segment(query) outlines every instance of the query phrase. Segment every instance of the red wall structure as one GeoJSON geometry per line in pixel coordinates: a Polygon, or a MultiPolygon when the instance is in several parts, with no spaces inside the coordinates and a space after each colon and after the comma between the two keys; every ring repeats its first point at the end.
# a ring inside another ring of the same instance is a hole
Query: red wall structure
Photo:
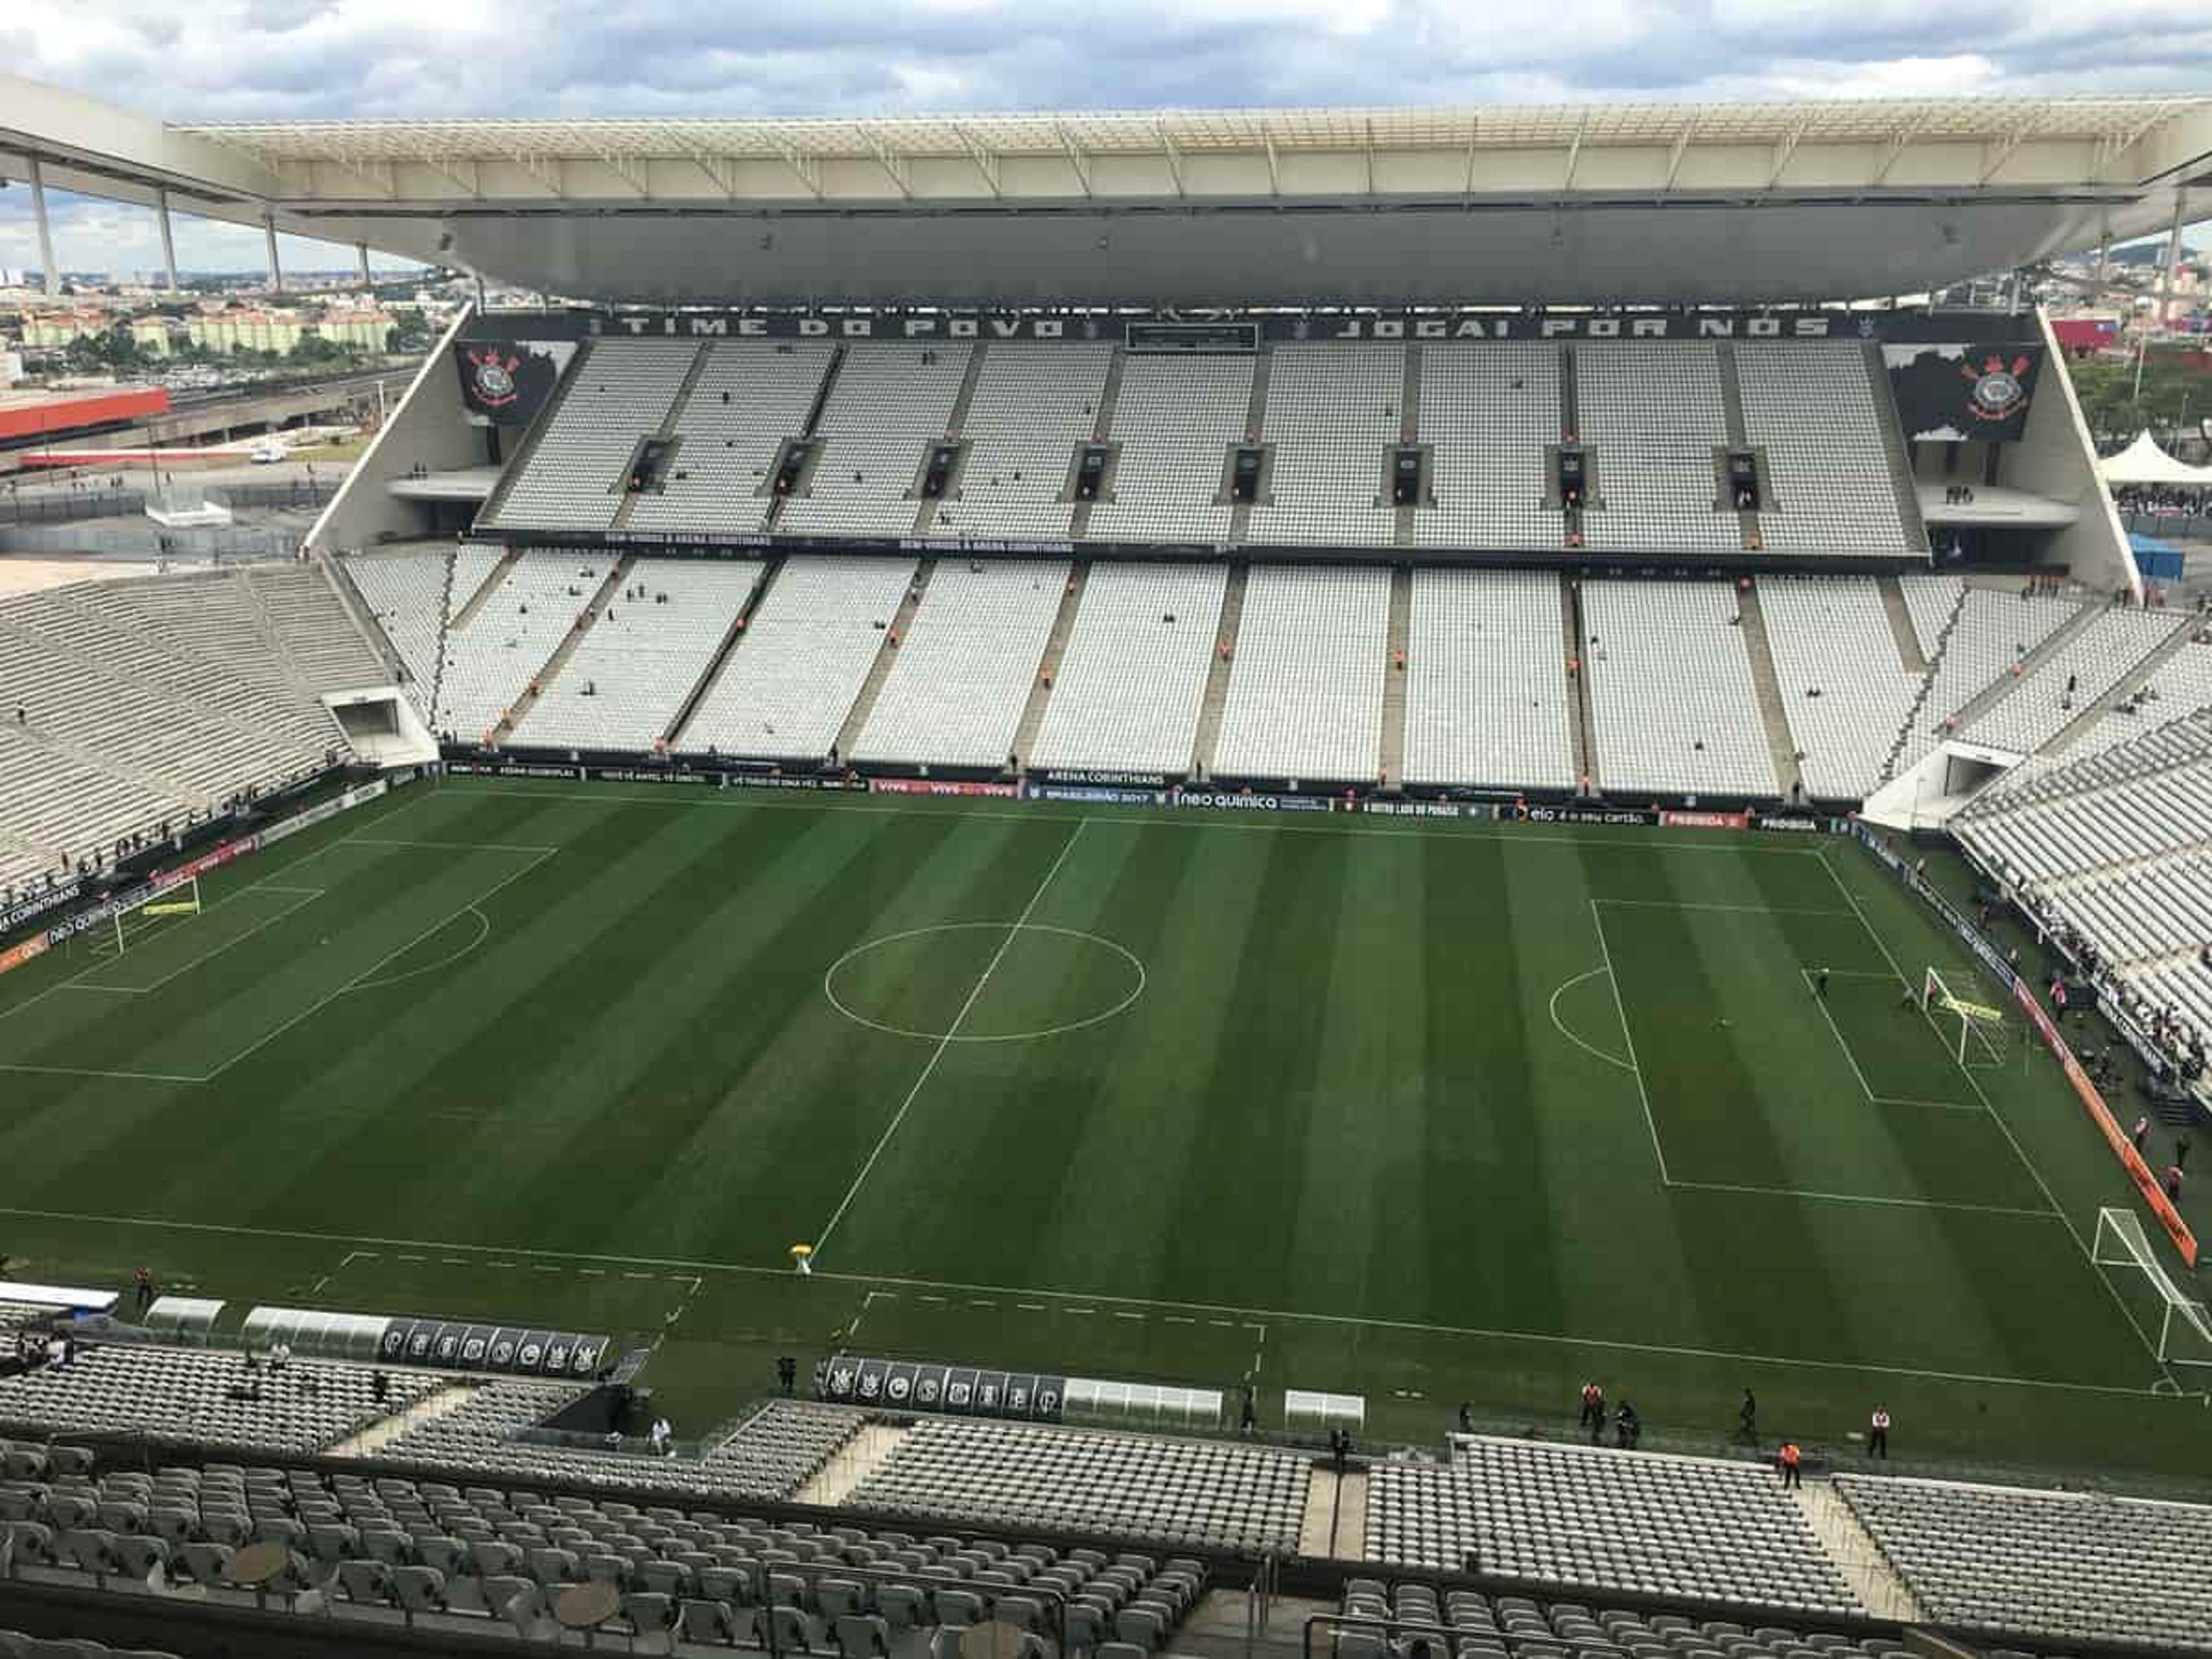
{"type": "Polygon", "coordinates": [[[95,427],[142,420],[170,412],[167,390],[157,387],[82,393],[61,393],[39,402],[0,405],[0,441],[40,437],[49,434],[59,440],[95,427]]]}

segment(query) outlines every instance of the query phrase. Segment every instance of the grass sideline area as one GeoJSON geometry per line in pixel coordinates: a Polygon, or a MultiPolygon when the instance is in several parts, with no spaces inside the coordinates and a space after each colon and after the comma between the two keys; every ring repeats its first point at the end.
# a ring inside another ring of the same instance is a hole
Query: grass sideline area
{"type": "Polygon", "coordinates": [[[1882,1404],[1906,1468],[1953,1458],[2165,1485],[2212,1482],[2212,1369],[2156,1362],[2148,1292],[2087,1260],[2097,1206],[2127,1202],[2127,1184],[2051,1062],[2017,1030],[2000,1064],[1960,1068],[1945,1034],[1899,997],[1929,964],[1970,982],[1965,951],[1847,839],[1168,811],[449,779],[411,787],[208,877],[204,913],[147,930],[120,956],[98,928],[0,982],[2,1249],[27,1279],[122,1285],[142,1262],[169,1289],[255,1301],[600,1328],[656,1351],[644,1378],[690,1435],[770,1384],[775,1355],[852,1351],[1231,1389],[1255,1376],[1267,1425],[1286,1386],[1366,1394],[1371,1438],[1437,1441],[1466,1400],[1484,1419],[1568,1432],[1585,1376],[1635,1401],[1656,1444],[1718,1445],[1751,1385],[1764,1431],[1838,1449],[1882,1404]],[[811,1279],[788,1266],[799,1242],[817,1247],[811,1279]]]}

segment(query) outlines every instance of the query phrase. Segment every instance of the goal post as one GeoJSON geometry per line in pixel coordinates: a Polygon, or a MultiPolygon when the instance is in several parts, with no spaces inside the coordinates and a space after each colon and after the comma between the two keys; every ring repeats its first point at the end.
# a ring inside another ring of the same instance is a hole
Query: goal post
{"type": "Polygon", "coordinates": [[[199,915],[203,908],[198,878],[193,877],[153,894],[145,902],[118,910],[111,917],[100,954],[120,956],[143,942],[149,933],[164,930],[179,920],[199,915]]]}
{"type": "Polygon", "coordinates": [[[1942,1035],[1961,1067],[1990,1068],[2003,1065],[2012,1047],[2012,1023],[2004,1010],[1960,993],[1947,982],[1940,970],[1931,965],[1925,969],[1920,996],[1921,1010],[1942,1035]]]}
{"type": "Polygon", "coordinates": [[[2158,1298],[2159,1312],[2155,1346],[2157,1358],[2162,1364],[2212,1367],[2212,1316],[2203,1302],[2190,1297],[2175,1283],[2158,1258],[2139,1217],[2130,1209],[2102,1206],[2099,1211],[2091,1255],[2099,1268],[2122,1267],[2142,1273],[2158,1298]]]}

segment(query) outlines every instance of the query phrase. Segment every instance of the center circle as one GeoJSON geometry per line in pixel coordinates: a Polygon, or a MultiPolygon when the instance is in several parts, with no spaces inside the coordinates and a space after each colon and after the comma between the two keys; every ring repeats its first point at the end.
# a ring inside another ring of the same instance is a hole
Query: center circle
{"type": "Polygon", "coordinates": [[[837,958],[823,974],[823,994],[836,1012],[861,1026],[893,1035],[947,1042],[987,1043],[1034,1040],[1082,1030],[1121,1014],[1145,993],[1147,976],[1142,962],[1125,946],[1096,933],[1036,923],[960,922],[911,928],[865,942],[837,958]],[[1008,985],[1033,999],[1069,995],[1076,1003],[1066,1017],[1003,1031],[963,1030],[985,983],[1008,985]],[[1111,971],[1085,970],[1072,993],[1048,972],[1054,963],[1077,967],[1081,957],[1100,957],[1111,971]],[[916,1001],[939,1004],[942,1018],[933,1022],[899,1005],[916,1001]]]}

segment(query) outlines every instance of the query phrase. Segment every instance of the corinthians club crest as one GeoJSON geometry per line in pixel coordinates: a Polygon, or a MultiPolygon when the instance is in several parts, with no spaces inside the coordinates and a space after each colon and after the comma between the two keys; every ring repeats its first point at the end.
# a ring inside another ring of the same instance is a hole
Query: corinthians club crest
{"type": "Polygon", "coordinates": [[[1974,419],[1988,422],[2002,422],[2021,413],[2027,395],[2024,379],[2031,366],[2028,357],[2018,356],[2008,362],[2002,356],[1991,356],[1977,362],[1971,358],[1960,365],[1960,374],[1969,383],[1967,406],[1974,419]]]}
{"type": "Polygon", "coordinates": [[[495,345],[469,350],[465,355],[470,366],[471,388],[477,401],[489,409],[500,409],[514,403],[520,393],[515,373],[522,360],[495,345]]]}

